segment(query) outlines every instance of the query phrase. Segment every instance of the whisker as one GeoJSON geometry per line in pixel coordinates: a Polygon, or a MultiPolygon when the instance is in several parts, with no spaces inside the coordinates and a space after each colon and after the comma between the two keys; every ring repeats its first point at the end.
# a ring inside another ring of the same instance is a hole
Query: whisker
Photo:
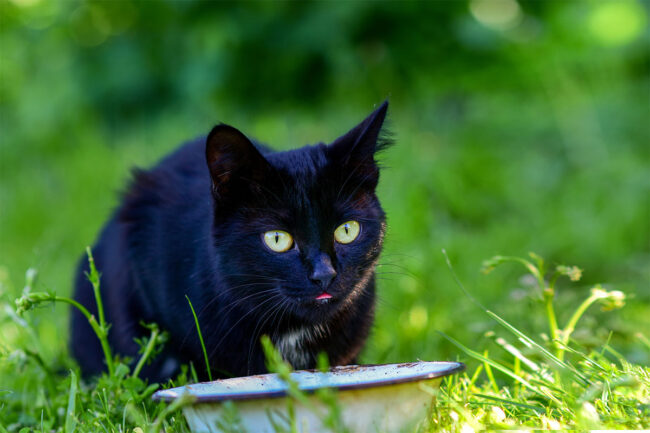
{"type": "Polygon", "coordinates": [[[380,270],[379,271],[375,271],[375,275],[398,275],[411,277],[415,279],[417,279],[418,278],[414,276],[403,272],[397,271],[391,271],[385,270],[387,271],[380,270]]]}
{"type": "MultiPolygon", "coordinates": [[[[202,308],[196,317],[200,317],[207,309],[209,307],[215,303],[216,301],[223,300],[223,297],[219,295],[224,295],[236,289],[246,286],[259,285],[270,284],[272,283],[258,283],[254,284],[249,284],[237,286],[228,289],[224,291],[220,292],[215,296],[204,306],[202,308]]],[[[231,303],[227,305],[221,308],[226,308],[233,303],[243,300],[255,295],[260,294],[267,293],[274,290],[274,287],[260,291],[257,291],[242,298],[237,298],[231,303]]]]}
{"type": "Polygon", "coordinates": [[[245,301],[255,297],[256,296],[263,295],[267,293],[275,291],[275,287],[261,291],[255,292],[242,298],[238,298],[222,308],[227,310],[219,313],[225,316],[237,306],[242,304],[245,301]]]}
{"type": "Polygon", "coordinates": [[[221,338],[214,347],[210,350],[210,358],[212,358],[217,350],[225,339],[236,327],[243,320],[251,314],[259,309],[267,303],[282,295],[279,293],[267,299],[261,303],[254,307],[236,321],[234,325],[232,325],[226,333],[221,336],[221,338]]]}
{"type": "MultiPolygon", "coordinates": [[[[287,301],[284,298],[281,303],[277,305],[263,316],[260,319],[253,332],[253,337],[249,345],[247,365],[248,369],[248,374],[250,374],[250,365],[253,348],[257,341],[263,331],[264,327],[268,320],[275,316],[279,312],[283,304],[287,301]],[[257,332],[258,326],[259,328],[259,332],[257,332]]],[[[271,325],[273,322],[271,320],[271,325]]]]}
{"type": "Polygon", "coordinates": [[[271,280],[275,281],[286,282],[286,280],[274,277],[270,277],[266,275],[252,274],[241,274],[235,273],[237,274],[225,274],[220,276],[226,278],[230,277],[243,276],[247,277],[262,278],[271,280]]]}
{"type": "MultiPolygon", "coordinates": [[[[255,292],[245,297],[236,299],[232,302],[221,308],[226,308],[231,307],[231,309],[239,305],[246,300],[251,298],[257,295],[262,295],[271,292],[275,290],[275,288],[272,288],[261,291],[255,292]]],[[[218,301],[223,299],[218,296],[216,296],[203,306],[197,315],[197,319],[200,319],[203,313],[207,311],[210,306],[214,305],[218,301]]],[[[189,327],[184,336],[180,344],[180,348],[184,347],[184,346],[192,332],[195,331],[193,327],[189,327]]],[[[230,310],[226,312],[221,314],[227,314],[230,310]]]]}

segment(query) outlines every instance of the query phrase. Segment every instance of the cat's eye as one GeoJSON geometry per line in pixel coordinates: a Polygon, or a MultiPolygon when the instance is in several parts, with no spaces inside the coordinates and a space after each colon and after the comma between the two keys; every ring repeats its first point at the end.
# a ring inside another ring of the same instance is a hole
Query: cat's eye
{"type": "Polygon", "coordinates": [[[288,233],[284,231],[278,230],[272,230],[264,233],[263,238],[265,243],[272,251],[279,252],[286,252],[291,248],[293,244],[293,240],[292,236],[288,233]]]}
{"type": "Polygon", "coordinates": [[[334,232],[334,236],[336,241],[342,244],[346,244],[350,243],[355,240],[358,236],[360,231],[360,224],[356,221],[349,221],[345,223],[340,225],[334,232]]]}

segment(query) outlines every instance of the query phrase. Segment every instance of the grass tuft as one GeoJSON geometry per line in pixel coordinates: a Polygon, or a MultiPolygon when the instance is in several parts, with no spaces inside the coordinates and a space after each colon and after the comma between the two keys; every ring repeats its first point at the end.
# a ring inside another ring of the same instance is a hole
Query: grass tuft
{"type": "Polygon", "coordinates": [[[193,315],[197,330],[198,335],[200,342],[208,375],[210,381],[213,380],[210,366],[206,348],[204,342],[199,323],[198,318],[196,314],[193,306],[188,296],[186,295],[187,300],[193,315]]]}

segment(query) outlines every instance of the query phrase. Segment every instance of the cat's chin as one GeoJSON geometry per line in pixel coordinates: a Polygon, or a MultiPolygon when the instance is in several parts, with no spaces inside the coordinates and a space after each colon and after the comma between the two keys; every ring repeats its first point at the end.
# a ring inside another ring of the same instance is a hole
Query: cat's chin
{"type": "Polygon", "coordinates": [[[304,298],[304,297],[292,299],[294,306],[293,312],[295,316],[307,323],[315,324],[322,323],[330,319],[341,309],[343,302],[342,303],[343,298],[333,296],[326,298],[316,299],[317,297],[304,298]]]}

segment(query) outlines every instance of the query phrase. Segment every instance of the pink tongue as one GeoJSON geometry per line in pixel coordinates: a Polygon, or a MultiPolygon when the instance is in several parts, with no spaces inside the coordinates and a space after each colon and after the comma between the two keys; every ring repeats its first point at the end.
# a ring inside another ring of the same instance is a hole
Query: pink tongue
{"type": "Polygon", "coordinates": [[[319,300],[329,299],[332,298],[332,295],[329,294],[325,292],[324,292],[319,295],[319,296],[314,299],[319,300]]]}

